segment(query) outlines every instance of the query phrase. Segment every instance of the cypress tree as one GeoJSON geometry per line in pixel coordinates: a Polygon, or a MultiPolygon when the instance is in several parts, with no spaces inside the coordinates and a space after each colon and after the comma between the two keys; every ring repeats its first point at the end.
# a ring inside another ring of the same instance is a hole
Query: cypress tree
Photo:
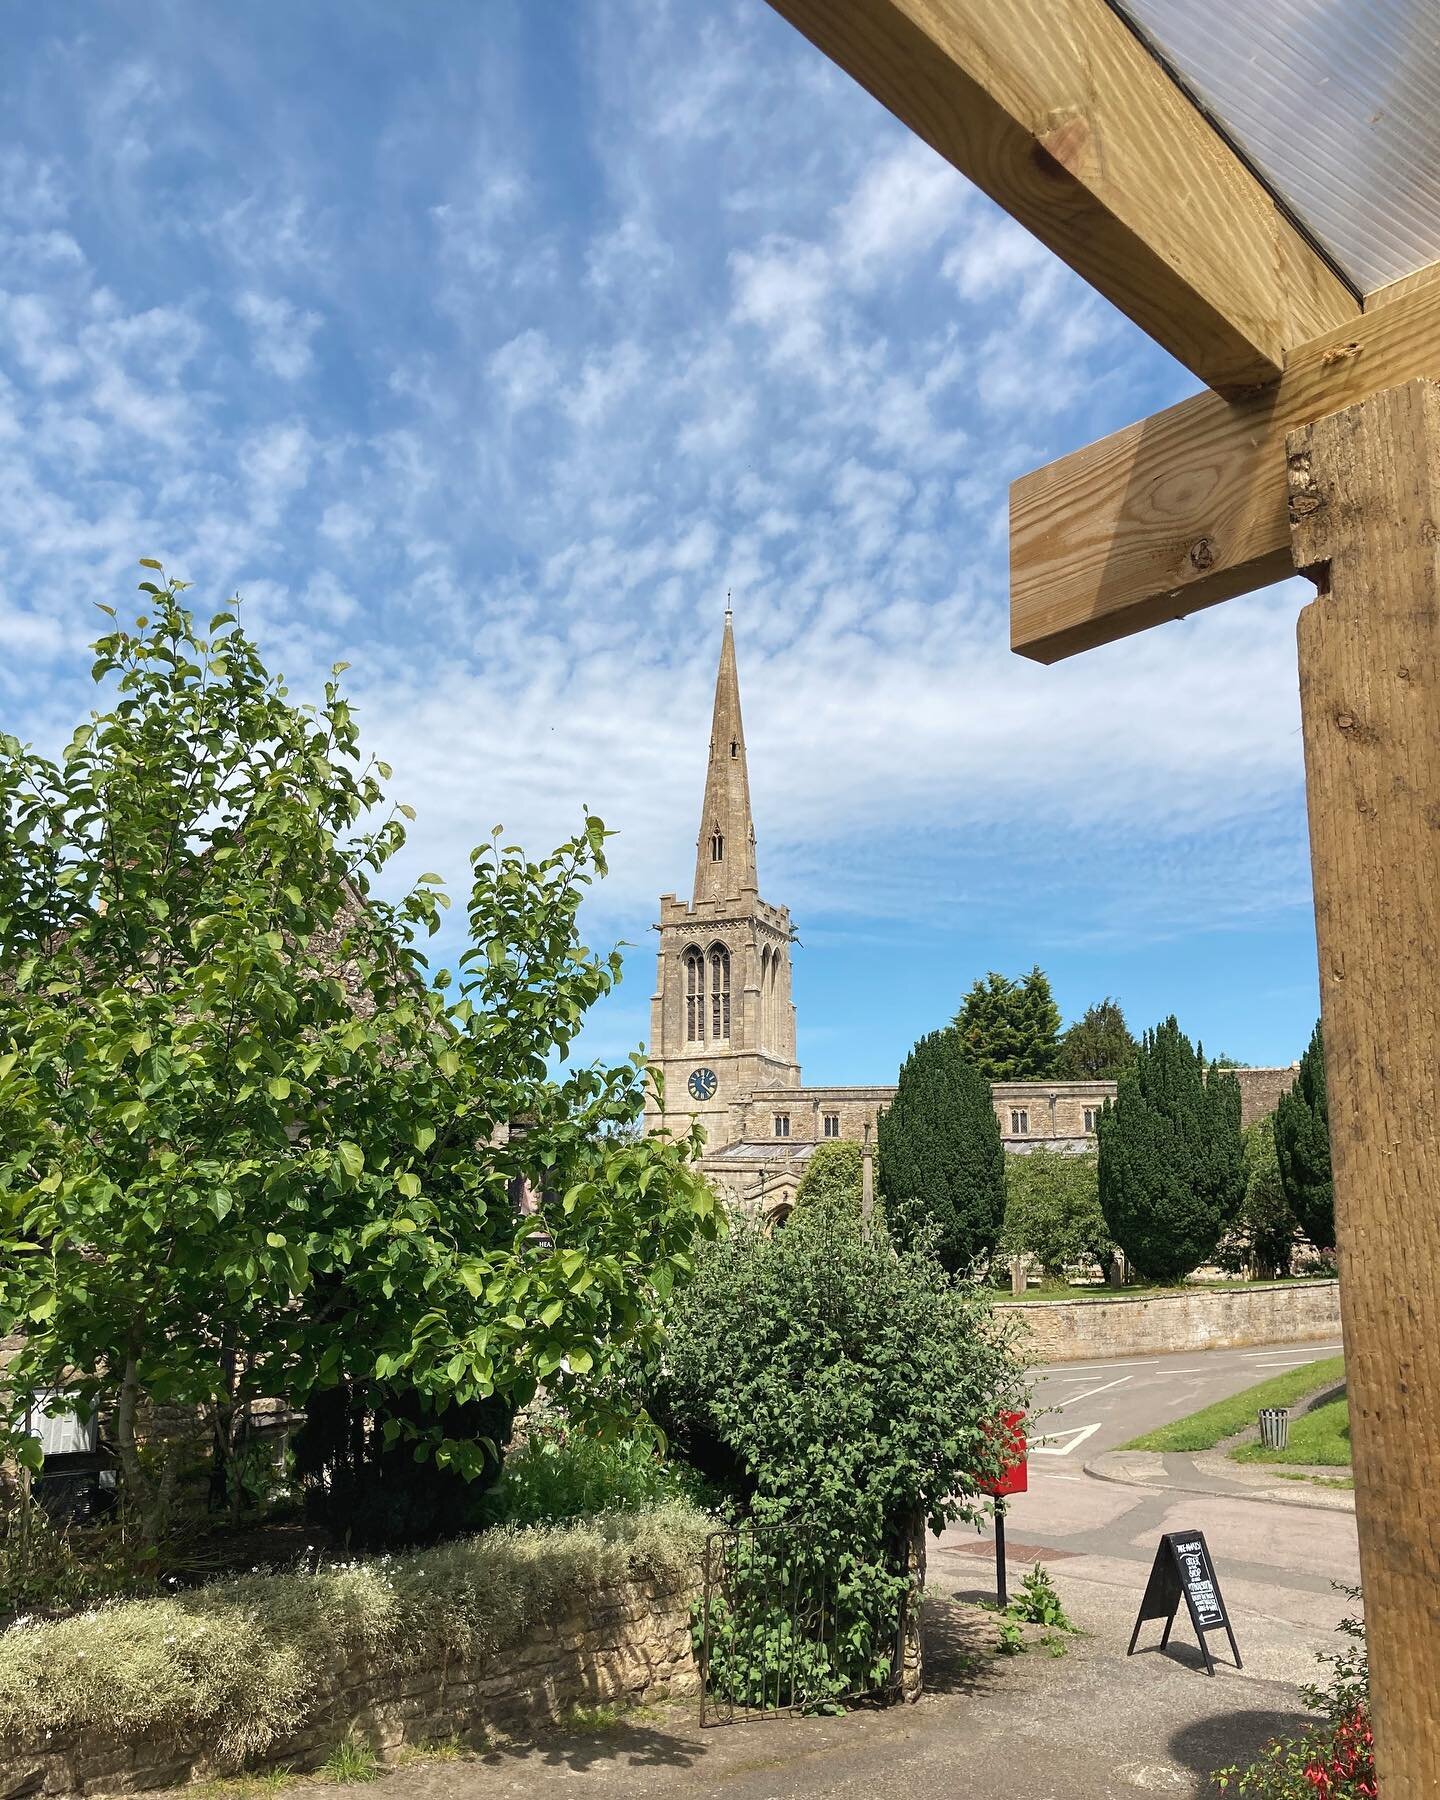
{"type": "Polygon", "coordinates": [[[975,1258],[990,1255],[1000,1234],[1005,1204],[1004,1150],[986,1079],[965,1057],[957,1031],[949,1027],[920,1038],[901,1069],[895,1098],[878,1123],[878,1185],[892,1229],[902,1245],[929,1241],[939,1261],[952,1272],[967,1268],[975,1258]]]}
{"type": "Polygon", "coordinates": [[[1206,1064],[1202,1047],[1192,1046],[1173,1016],[1144,1037],[1133,1065],[1119,1076],[1116,1101],[1105,1105],[1099,1123],[1099,1190],[1101,1207],[1111,1234],[1140,1273],[1152,1280],[1176,1281],[1209,1259],[1240,1210],[1247,1183],[1240,1124],[1240,1089],[1233,1075],[1206,1064]]]}
{"type": "Polygon", "coordinates": [[[1335,1239],[1326,1078],[1321,1027],[1317,1022],[1290,1093],[1281,1098],[1275,1116],[1275,1142],[1282,1186],[1291,1209],[1311,1243],[1321,1249],[1333,1247],[1335,1239]]]}

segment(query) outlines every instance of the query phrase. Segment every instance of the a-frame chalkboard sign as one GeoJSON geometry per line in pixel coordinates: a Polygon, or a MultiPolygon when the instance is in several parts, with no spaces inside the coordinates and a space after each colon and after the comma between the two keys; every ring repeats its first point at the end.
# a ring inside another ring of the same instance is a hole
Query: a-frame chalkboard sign
{"type": "Polygon", "coordinates": [[[1186,1603],[1209,1675],[1215,1672],[1205,1633],[1223,1629],[1227,1636],[1237,1669],[1242,1662],[1202,1532],[1172,1532],[1162,1537],[1155,1556],[1126,1656],[1133,1654],[1142,1624],[1151,1619],[1165,1619],[1160,1648],[1165,1649],[1181,1599],[1186,1603]]]}

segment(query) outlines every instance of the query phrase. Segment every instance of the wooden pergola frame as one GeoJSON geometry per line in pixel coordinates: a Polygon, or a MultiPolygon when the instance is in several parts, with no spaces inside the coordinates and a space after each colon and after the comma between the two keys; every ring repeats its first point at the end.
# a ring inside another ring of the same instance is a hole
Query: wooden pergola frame
{"type": "Polygon", "coordinates": [[[1440,1795],[1440,384],[1440,264],[1362,298],[1353,291],[1106,0],[769,0],[776,10],[1200,378],[1210,390],[1015,481],[1011,496],[1012,648],[1047,663],[1225,600],[1301,570],[1318,588],[1299,620],[1298,655],[1357,1509],[1382,1793],[1390,1800],[1440,1795]]]}

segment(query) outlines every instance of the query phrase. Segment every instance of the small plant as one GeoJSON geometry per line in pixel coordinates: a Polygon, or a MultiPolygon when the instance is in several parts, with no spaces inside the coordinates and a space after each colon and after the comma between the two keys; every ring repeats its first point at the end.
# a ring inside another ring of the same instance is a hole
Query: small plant
{"type": "MultiPolygon", "coordinates": [[[[1363,1625],[1357,1616],[1345,1616],[1336,1628],[1348,1642],[1337,1654],[1319,1653],[1316,1659],[1331,1670],[1329,1683],[1303,1686],[1300,1693],[1306,1705],[1322,1716],[1314,1726],[1298,1735],[1273,1739],[1264,1746],[1257,1761],[1245,1768],[1235,1765],[1216,1771],[1213,1778],[1220,1791],[1252,1796],[1257,1800],[1374,1800],[1379,1793],[1375,1774],[1373,1733],[1369,1716],[1369,1672],[1363,1625]]],[[[1360,1600],[1359,1590],[1336,1584],[1353,1601],[1360,1600]]]]}
{"type": "Polygon", "coordinates": [[[1043,1626],[1069,1634],[1076,1634],[1077,1630],[1065,1613],[1060,1597],[1047,1570],[1038,1560],[1022,1581],[1020,1589],[1007,1608],[1010,1618],[1043,1626]]]}
{"type": "Polygon", "coordinates": [[[1019,1624],[1011,1619],[1002,1616],[997,1626],[997,1650],[1002,1655],[1016,1655],[1026,1651],[1027,1645],[1019,1624]]]}
{"type": "Polygon", "coordinates": [[[347,1738],[335,1745],[319,1772],[321,1778],[337,1785],[350,1785],[374,1781],[380,1773],[380,1767],[374,1751],[368,1746],[347,1738]]]}
{"type": "Polygon", "coordinates": [[[630,1710],[622,1701],[587,1705],[577,1705],[569,1709],[560,1720],[561,1729],[575,1735],[609,1734],[617,1730],[625,1722],[630,1710]]]}

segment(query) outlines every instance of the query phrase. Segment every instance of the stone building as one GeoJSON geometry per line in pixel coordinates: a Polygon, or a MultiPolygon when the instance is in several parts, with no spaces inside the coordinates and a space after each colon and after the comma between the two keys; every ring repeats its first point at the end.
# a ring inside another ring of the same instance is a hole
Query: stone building
{"type": "MultiPolygon", "coordinates": [[[[655,1078],[646,1126],[685,1132],[697,1118],[707,1138],[703,1166],[716,1191],[770,1216],[785,1215],[810,1154],[827,1139],[862,1141],[894,1094],[894,1085],[803,1087],[796,1052],[796,1016],[791,994],[791,955],[795,937],[788,909],[761,899],[731,611],[725,613],[691,899],[661,896],[657,986],[652,1001],[649,1059],[655,1078]]],[[[1040,1146],[1077,1154],[1094,1145],[1096,1120],[1115,1083],[1098,1080],[996,1083],[991,1096],[1007,1152],[1021,1154],[1040,1146]]],[[[1244,1123],[1270,1112],[1295,1078],[1291,1068],[1238,1070],[1244,1123]]]]}

